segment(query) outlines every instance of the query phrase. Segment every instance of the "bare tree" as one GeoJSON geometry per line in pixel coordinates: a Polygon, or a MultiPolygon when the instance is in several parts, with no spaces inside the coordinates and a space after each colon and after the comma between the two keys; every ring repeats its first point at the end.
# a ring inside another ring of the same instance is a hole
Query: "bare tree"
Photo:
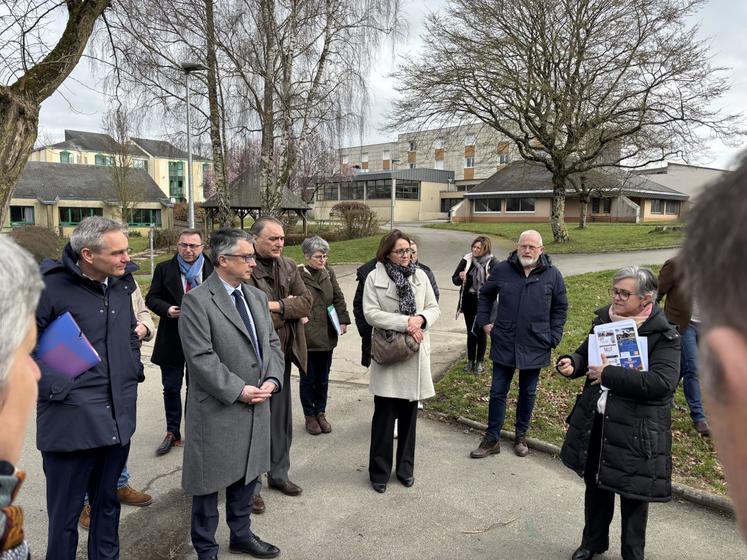
{"type": "Polygon", "coordinates": [[[393,127],[418,126],[435,122],[474,121],[485,123],[510,138],[523,159],[543,163],[552,175],[553,191],[551,222],[555,242],[569,240],[564,219],[569,177],[579,176],[592,169],[611,167],[641,167],[650,163],[704,152],[707,134],[726,140],[739,133],[740,115],[726,114],[713,105],[729,88],[725,71],[711,65],[707,42],[697,39],[698,28],[686,26],[688,19],[704,2],[697,0],[453,0],[445,13],[428,16],[424,38],[424,53],[416,59],[405,60],[397,74],[403,95],[394,112],[393,127]]]}
{"type": "Polygon", "coordinates": [[[110,0],[17,0],[12,2],[4,2],[0,10],[0,223],[4,223],[15,184],[28,159],[37,135],[40,104],[55,91],[76,66],[87,44],[96,22],[110,4],[110,0]],[[49,42],[50,28],[54,21],[64,20],[63,11],[67,11],[66,24],[56,43],[49,42]]]}

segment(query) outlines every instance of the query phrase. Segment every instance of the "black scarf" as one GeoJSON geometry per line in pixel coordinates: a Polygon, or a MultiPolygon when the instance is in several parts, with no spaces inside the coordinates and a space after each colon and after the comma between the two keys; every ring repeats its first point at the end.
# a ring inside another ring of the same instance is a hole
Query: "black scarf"
{"type": "Polygon", "coordinates": [[[386,271],[390,279],[394,282],[398,292],[400,313],[407,315],[414,315],[416,312],[416,305],[412,288],[408,278],[415,273],[416,265],[412,260],[407,267],[400,266],[388,260],[383,263],[386,271]]]}

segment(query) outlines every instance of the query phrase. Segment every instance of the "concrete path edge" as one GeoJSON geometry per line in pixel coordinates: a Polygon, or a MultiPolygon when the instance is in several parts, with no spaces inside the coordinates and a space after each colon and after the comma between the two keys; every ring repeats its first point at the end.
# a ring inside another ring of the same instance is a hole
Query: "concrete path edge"
{"type": "MultiPolygon", "coordinates": [[[[674,497],[686,500],[695,504],[722,512],[733,516],[734,512],[733,505],[729,498],[681,484],[677,483],[672,483],[672,493],[674,497]]],[[[527,443],[530,448],[555,456],[559,456],[560,452],[560,447],[538,439],[532,438],[527,438],[527,443]]],[[[487,429],[487,425],[461,416],[456,418],[456,421],[461,424],[477,430],[484,431],[487,429]]],[[[515,435],[512,431],[501,430],[501,437],[513,441],[515,435]]]]}

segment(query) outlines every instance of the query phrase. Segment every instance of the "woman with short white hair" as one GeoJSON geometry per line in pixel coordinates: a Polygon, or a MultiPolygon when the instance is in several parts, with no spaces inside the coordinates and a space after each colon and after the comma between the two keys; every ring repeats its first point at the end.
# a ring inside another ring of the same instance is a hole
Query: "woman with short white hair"
{"type": "Polygon", "coordinates": [[[2,258],[0,269],[0,425],[2,429],[0,433],[0,559],[23,559],[30,558],[29,548],[23,537],[23,515],[19,507],[12,505],[13,497],[24,478],[24,473],[13,466],[19,459],[30,416],[36,402],[40,372],[30,355],[36,344],[35,312],[43,285],[37,266],[30,254],[7,237],[0,237],[0,254],[2,258]]]}

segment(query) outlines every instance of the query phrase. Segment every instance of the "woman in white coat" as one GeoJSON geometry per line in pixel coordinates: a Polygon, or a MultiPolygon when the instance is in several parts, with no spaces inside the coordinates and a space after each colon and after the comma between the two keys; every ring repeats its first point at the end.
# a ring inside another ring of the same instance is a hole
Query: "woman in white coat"
{"type": "Polygon", "coordinates": [[[432,287],[425,273],[411,261],[410,239],[398,230],[394,230],[379,242],[376,268],[367,276],[363,299],[363,310],[367,322],[375,328],[409,333],[420,345],[418,353],[401,362],[385,365],[371,361],[369,390],[374,396],[374,413],[372,421],[369,467],[369,475],[373,489],[380,493],[385,492],[392,468],[394,422],[398,421],[399,429],[396,459],[396,477],[406,488],[414,484],[414,458],[418,401],[432,397],[435,393],[430,371],[430,344],[427,332],[438,319],[440,312],[432,287]]]}

